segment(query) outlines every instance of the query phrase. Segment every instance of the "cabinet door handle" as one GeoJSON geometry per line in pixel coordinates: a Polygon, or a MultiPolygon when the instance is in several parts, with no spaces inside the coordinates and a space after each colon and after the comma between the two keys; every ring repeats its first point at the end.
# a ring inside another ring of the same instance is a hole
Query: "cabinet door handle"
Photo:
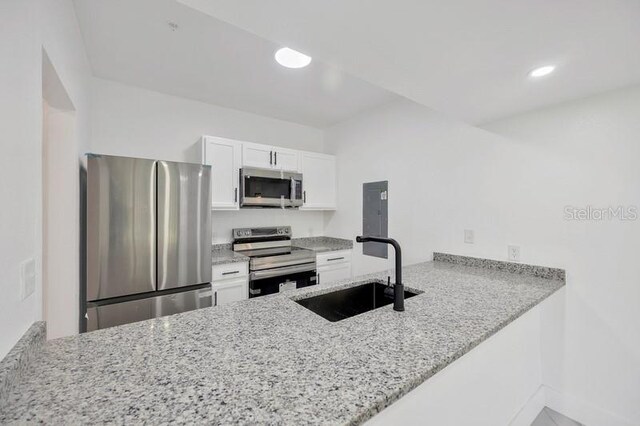
{"type": "Polygon", "coordinates": [[[345,258],[343,257],[338,257],[334,258],[330,258],[326,260],[328,261],[332,261],[341,260],[345,258]]]}
{"type": "Polygon", "coordinates": [[[217,292],[214,292],[214,301],[213,306],[217,306],[217,292]]]}
{"type": "Polygon", "coordinates": [[[317,283],[319,286],[320,282],[320,273],[317,273],[317,283]]]}
{"type": "Polygon", "coordinates": [[[306,191],[303,191],[303,203],[306,203],[306,191]]]}
{"type": "Polygon", "coordinates": [[[234,271],[224,272],[222,273],[223,277],[225,275],[231,275],[239,273],[241,271],[237,270],[239,271],[234,271]]]}
{"type": "Polygon", "coordinates": [[[274,152],[274,162],[276,166],[277,164],[277,152],[278,151],[274,152]]]}
{"type": "Polygon", "coordinates": [[[273,151],[270,151],[270,165],[273,165],[273,151]]]}
{"type": "Polygon", "coordinates": [[[238,199],[238,188],[236,188],[238,187],[234,188],[234,203],[237,203],[238,199]]]}

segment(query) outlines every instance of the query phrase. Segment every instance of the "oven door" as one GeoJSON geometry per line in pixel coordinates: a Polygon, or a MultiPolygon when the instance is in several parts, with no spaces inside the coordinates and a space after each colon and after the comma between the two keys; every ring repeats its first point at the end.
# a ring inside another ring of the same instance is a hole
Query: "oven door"
{"type": "Polygon", "coordinates": [[[305,287],[317,284],[316,262],[306,264],[251,272],[249,286],[249,298],[278,293],[285,290],[305,287]]]}
{"type": "Polygon", "coordinates": [[[244,168],[241,170],[240,201],[240,207],[274,207],[285,208],[300,207],[303,203],[302,174],[285,172],[273,170],[268,170],[249,168],[244,168]]]}

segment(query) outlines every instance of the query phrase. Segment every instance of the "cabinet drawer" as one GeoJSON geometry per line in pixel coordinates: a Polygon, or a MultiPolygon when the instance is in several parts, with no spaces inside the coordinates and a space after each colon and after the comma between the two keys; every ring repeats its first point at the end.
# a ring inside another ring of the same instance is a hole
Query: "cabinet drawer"
{"type": "Polygon", "coordinates": [[[317,254],[316,257],[317,267],[325,266],[329,266],[335,264],[351,262],[351,250],[341,250],[343,251],[338,251],[321,253],[317,254]]]}
{"type": "Polygon", "coordinates": [[[218,265],[214,265],[212,271],[212,280],[214,283],[221,280],[231,279],[239,277],[244,277],[248,275],[248,262],[237,262],[233,263],[218,265]]]}

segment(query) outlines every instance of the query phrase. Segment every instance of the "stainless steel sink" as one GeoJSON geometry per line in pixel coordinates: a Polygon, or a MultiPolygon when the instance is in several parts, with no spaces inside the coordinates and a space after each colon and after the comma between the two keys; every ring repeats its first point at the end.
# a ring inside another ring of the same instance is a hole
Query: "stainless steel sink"
{"type": "MultiPolygon", "coordinates": [[[[393,291],[393,287],[379,282],[367,282],[360,285],[302,299],[296,300],[297,303],[330,321],[335,322],[361,314],[393,303],[394,299],[393,291]]],[[[404,291],[405,298],[409,298],[415,296],[420,293],[409,290],[404,291]]]]}

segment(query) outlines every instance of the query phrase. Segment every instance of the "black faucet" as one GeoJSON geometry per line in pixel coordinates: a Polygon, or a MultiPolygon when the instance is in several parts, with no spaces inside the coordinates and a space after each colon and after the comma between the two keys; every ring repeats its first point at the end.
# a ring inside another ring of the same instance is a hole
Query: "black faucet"
{"type": "Polygon", "coordinates": [[[395,273],[396,273],[394,289],[394,304],[393,309],[396,311],[404,311],[404,286],[402,282],[402,261],[401,248],[398,242],[394,239],[369,236],[357,236],[355,241],[359,243],[370,242],[378,242],[392,245],[395,250],[395,273]]]}

